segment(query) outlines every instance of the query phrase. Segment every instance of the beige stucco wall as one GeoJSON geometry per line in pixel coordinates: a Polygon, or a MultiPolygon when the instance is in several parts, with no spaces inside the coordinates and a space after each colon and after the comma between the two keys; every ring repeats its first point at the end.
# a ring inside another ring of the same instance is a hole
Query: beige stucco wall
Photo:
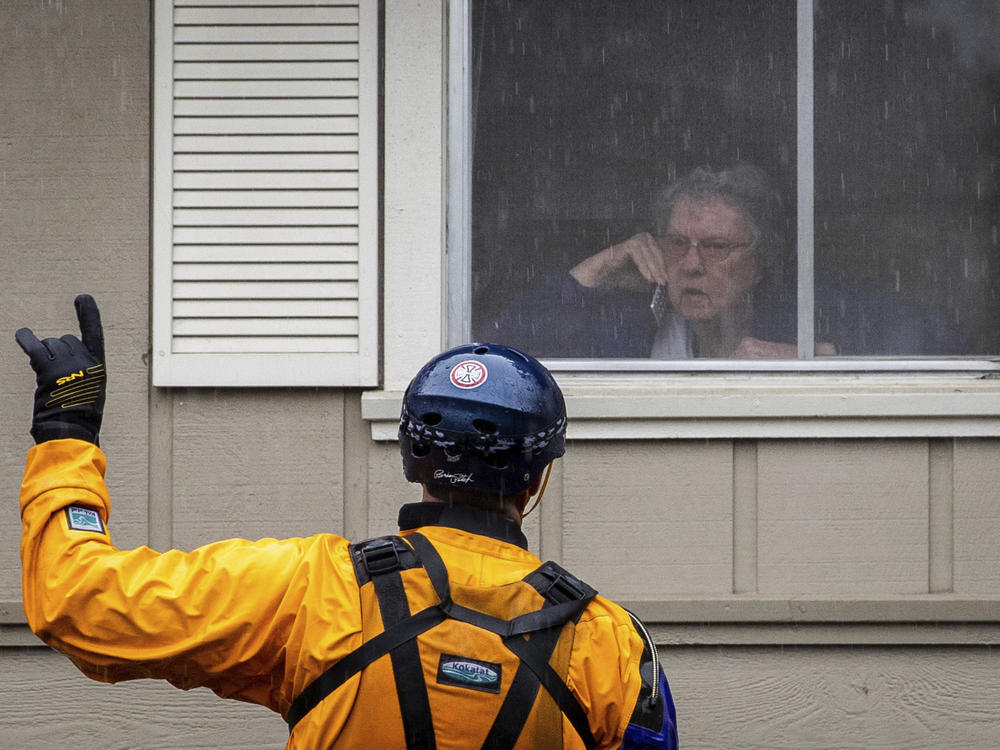
{"type": "MultiPolygon", "coordinates": [[[[555,473],[544,505],[525,527],[534,549],[559,560],[607,594],[634,603],[652,621],[677,699],[685,748],[995,747],[1000,698],[996,650],[1000,614],[992,603],[1000,592],[999,440],[939,438],[878,440],[576,440],[555,473]],[[928,594],[934,609],[913,607],[913,598],[928,594]]],[[[415,495],[401,477],[394,443],[371,441],[357,392],[332,389],[150,389],[147,365],[149,338],[149,7],[139,0],[8,0],[0,5],[0,208],[0,271],[4,292],[0,313],[0,378],[0,479],[8,489],[8,510],[0,519],[0,748],[282,747],[284,731],[280,718],[264,710],[150,682],[112,686],[89,682],[25,630],[19,604],[18,521],[15,496],[27,447],[33,380],[11,332],[28,324],[41,335],[61,335],[72,322],[72,297],[83,290],[97,296],[105,318],[111,388],[102,443],[109,456],[114,538],[120,546],[191,547],[219,538],[300,535],[332,530],[356,538],[392,531],[398,503],[415,495]]],[[[438,28],[444,19],[440,2],[391,4],[395,13],[389,36],[407,27],[438,28]]],[[[386,213],[387,235],[424,231],[405,214],[386,213]]],[[[406,137],[386,139],[403,149],[406,137]]]]}

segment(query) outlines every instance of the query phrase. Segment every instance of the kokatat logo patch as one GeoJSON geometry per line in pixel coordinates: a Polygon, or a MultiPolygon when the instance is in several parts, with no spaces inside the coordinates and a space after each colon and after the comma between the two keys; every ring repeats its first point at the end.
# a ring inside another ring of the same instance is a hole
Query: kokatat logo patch
{"type": "Polygon", "coordinates": [[[487,380],[488,374],[487,368],[480,362],[473,360],[466,360],[454,366],[450,373],[450,380],[452,384],[461,389],[472,389],[480,386],[487,380]]]}
{"type": "Polygon", "coordinates": [[[65,509],[69,528],[72,530],[89,532],[106,533],[106,531],[99,513],[92,509],[79,506],[70,506],[65,509]]]}
{"type": "Polygon", "coordinates": [[[499,693],[501,684],[502,665],[467,657],[448,654],[442,654],[439,663],[437,678],[438,683],[487,692],[499,693]]]}

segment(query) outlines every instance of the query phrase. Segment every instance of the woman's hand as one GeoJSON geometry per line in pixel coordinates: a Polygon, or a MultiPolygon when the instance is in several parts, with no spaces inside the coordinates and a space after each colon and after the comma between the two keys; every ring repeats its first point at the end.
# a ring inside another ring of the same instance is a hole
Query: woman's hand
{"type": "MultiPolygon", "coordinates": [[[[776,342],[764,341],[751,337],[744,337],[730,356],[735,359],[796,359],[798,354],[796,345],[776,342]]],[[[816,356],[832,356],[837,353],[832,343],[816,343],[816,356]]]]}
{"type": "Polygon", "coordinates": [[[642,288],[649,283],[667,285],[666,260],[657,242],[651,234],[644,232],[635,235],[624,241],[607,248],[587,258],[572,268],[569,272],[578,283],[586,287],[594,287],[607,285],[628,288],[642,288]]]}

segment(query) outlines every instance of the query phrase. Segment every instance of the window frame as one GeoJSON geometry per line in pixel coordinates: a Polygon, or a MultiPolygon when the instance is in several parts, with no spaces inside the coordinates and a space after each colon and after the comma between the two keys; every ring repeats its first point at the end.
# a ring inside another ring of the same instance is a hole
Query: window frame
{"type": "MultiPolygon", "coordinates": [[[[643,371],[671,373],[734,372],[818,373],[823,372],[977,373],[1000,372],[1000,357],[872,358],[815,358],[814,317],[814,67],[813,45],[815,0],[797,0],[797,188],[798,358],[768,361],[575,359],[548,359],[544,362],[553,372],[606,373],[643,371]]],[[[473,116],[470,109],[471,61],[470,0],[453,0],[449,17],[449,105],[448,138],[449,160],[448,221],[448,346],[470,340],[471,280],[471,133],[473,116]]]]}
{"type": "MultiPolygon", "coordinates": [[[[835,360],[734,362],[625,360],[617,361],[545,360],[565,393],[569,418],[568,437],[581,440],[657,439],[778,439],[1000,436],[1000,383],[997,360],[835,360]]],[[[364,392],[361,409],[375,441],[395,441],[402,394],[413,373],[442,348],[468,340],[468,260],[469,212],[462,209],[469,199],[467,110],[469,65],[468,0],[442,0],[442,16],[406,13],[405,0],[387,0],[385,21],[384,276],[383,317],[383,389],[364,392]]],[[[811,12],[812,0],[801,0],[799,8],[811,12]]]]}
{"type": "MultiPolygon", "coordinates": [[[[570,439],[593,440],[646,439],[758,439],[779,438],[977,437],[1000,436],[1000,363],[995,359],[837,360],[735,362],[626,360],[614,361],[547,360],[566,396],[570,439]]],[[[363,393],[362,412],[376,441],[395,441],[402,393],[414,372],[442,348],[468,340],[469,198],[467,107],[469,66],[468,0],[445,0],[439,46],[417,41],[412,29],[390,12],[398,0],[386,3],[385,170],[384,389],[363,393]],[[412,151],[419,150],[424,160],[423,190],[412,189],[412,151]],[[427,168],[436,162],[448,167],[443,174],[427,168]],[[415,290],[414,273],[424,281],[415,290]],[[441,183],[441,194],[431,189],[441,183]]],[[[812,0],[800,0],[798,12],[812,12],[812,0]]]]}

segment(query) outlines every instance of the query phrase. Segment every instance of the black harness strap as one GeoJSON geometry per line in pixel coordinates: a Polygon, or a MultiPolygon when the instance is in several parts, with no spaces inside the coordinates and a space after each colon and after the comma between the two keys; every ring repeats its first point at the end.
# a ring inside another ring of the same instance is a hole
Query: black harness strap
{"type": "Polygon", "coordinates": [[[450,586],[446,567],[437,551],[425,536],[415,531],[406,537],[406,542],[411,546],[419,562],[423,566],[442,605],[446,604],[451,602],[450,586]]]}
{"type": "Polygon", "coordinates": [[[483,745],[483,750],[506,750],[514,747],[537,695],[539,685],[543,685],[572,724],[588,750],[596,746],[585,712],[563,680],[549,663],[563,626],[568,622],[577,620],[597,592],[571,575],[554,563],[547,562],[525,579],[547,599],[540,610],[505,621],[454,604],[451,600],[446,567],[431,543],[422,534],[414,533],[407,536],[442,602],[441,607],[450,617],[482,627],[501,636],[506,647],[518,656],[521,662],[507,696],[483,745]],[[522,636],[527,633],[532,633],[530,640],[522,636]]]}
{"type": "MultiPolygon", "coordinates": [[[[537,697],[541,684],[530,667],[522,660],[519,664],[507,694],[482,745],[482,750],[509,750],[514,747],[521,733],[537,697]]],[[[559,626],[534,634],[531,640],[547,662],[555,648],[562,630],[559,626]]]]}
{"type": "Polygon", "coordinates": [[[541,593],[547,602],[540,609],[506,621],[456,604],[451,599],[447,569],[433,545],[422,535],[414,532],[406,538],[388,537],[352,545],[351,552],[360,585],[372,581],[385,629],[335,664],[308,685],[293,702],[286,718],[290,731],[313,708],[353,676],[386,654],[390,655],[408,750],[434,750],[436,746],[428,697],[416,637],[450,617],[499,634],[507,648],[521,659],[512,683],[482,748],[486,750],[508,750],[516,744],[539,690],[543,685],[578,733],[588,750],[596,746],[584,709],[549,662],[565,623],[577,621],[596,591],[549,561],[523,579],[541,593]],[[411,616],[400,570],[423,566],[441,602],[411,616]]]}
{"type": "MultiPolygon", "coordinates": [[[[416,637],[398,645],[390,654],[397,696],[401,714],[407,750],[435,750],[436,746],[428,695],[416,637]]],[[[394,546],[396,540],[388,539],[360,549],[373,584],[385,630],[410,618],[410,612],[397,558],[395,563],[383,553],[387,543],[394,546]]]]}
{"type": "MultiPolygon", "coordinates": [[[[483,750],[498,750],[514,747],[535,701],[542,682],[539,673],[555,675],[560,685],[565,685],[550,666],[551,657],[563,630],[562,626],[554,626],[533,635],[529,642],[522,638],[505,640],[505,645],[513,651],[524,644],[520,657],[520,663],[507,696],[483,745],[483,750]]],[[[583,605],[570,620],[577,622],[586,605],[597,592],[550,560],[525,577],[524,581],[534,587],[545,598],[544,611],[566,603],[582,601],[583,605]]],[[[587,748],[593,748],[595,744],[585,713],[570,691],[561,700],[549,689],[559,708],[568,717],[587,748]]]]}
{"type": "Polygon", "coordinates": [[[367,666],[399,646],[444,621],[447,617],[438,607],[429,607],[409,619],[398,624],[365,642],[358,648],[330,667],[306,687],[293,702],[286,718],[290,731],[313,708],[349,679],[363,670],[367,666]]]}
{"type": "MultiPolygon", "coordinates": [[[[551,574],[555,579],[547,589],[543,590],[532,581],[525,580],[533,585],[553,605],[506,620],[501,619],[455,604],[451,598],[446,567],[431,543],[420,533],[412,533],[405,538],[413,545],[414,552],[424,567],[441,602],[440,607],[451,617],[487,630],[505,638],[516,635],[522,635],[562,625],[571,620],[576,620],[597,592],[581,582],[579,591],[570,595],[567,591],[556,589],[556,584],[562,582],[566,576],[559,574],[551,574]]],[[[534,573],[561,568],[553,563],[546,563],[534,573]]]]}
{"type": "Polygon", "coordinates": [[[526,640],[522,637],[517,636],[504,640],[505,645],[521,659],[521,663],[527,666],[546,689],[569,720],[588,750],[593,750],[597,745],[590,729],[587,715],[560,675],[554,670],[548,662],[551,652],[548,655],[541,653],[540,644],[535,644],[536,638],[526,640]]]}

